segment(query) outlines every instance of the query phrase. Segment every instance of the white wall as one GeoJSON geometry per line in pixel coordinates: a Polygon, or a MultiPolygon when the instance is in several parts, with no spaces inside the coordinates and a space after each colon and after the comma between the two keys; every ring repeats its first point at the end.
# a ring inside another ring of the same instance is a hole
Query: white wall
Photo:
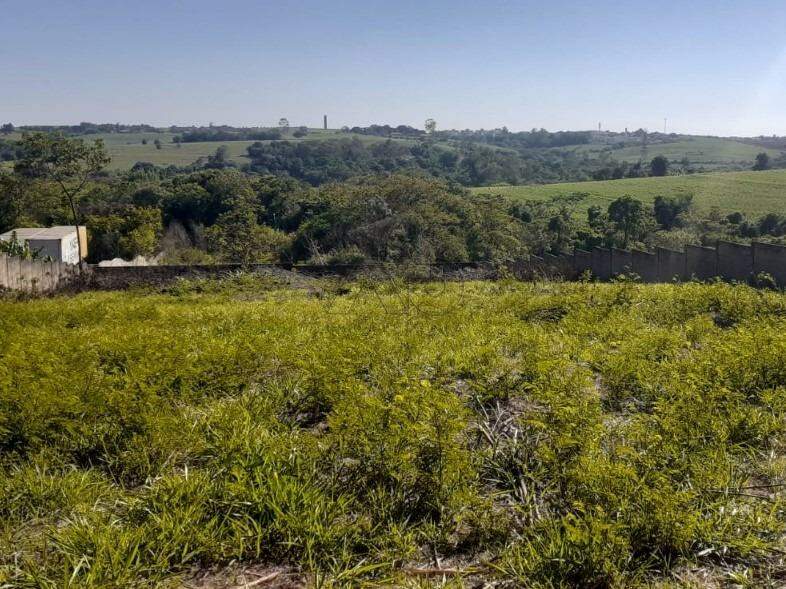
{"type": "Polygon", "coordinates": [[[79,264],[79,253],[78,238],[76,232],[74,234],[63,238],[61,241],[61,261],[71,264],[79,264]]]}

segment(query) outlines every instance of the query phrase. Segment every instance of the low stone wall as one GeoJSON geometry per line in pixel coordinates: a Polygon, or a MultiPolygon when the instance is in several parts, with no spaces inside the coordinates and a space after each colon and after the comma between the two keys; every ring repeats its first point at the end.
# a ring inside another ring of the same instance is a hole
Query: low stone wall
{"type": "MultiPolygon", "coordinates": [[[[560,278],[572,281],[588,271],[601,280],[608,280],[620,274],[636,273],[643,282],[669,282],[693,279],[708,280],[717,277],[727,281],[750,282],[757,274],[766,273],[773,277],[778,285],[786,288],[786,247],[760,243],[750,246],[719,241],[717,248],[688,246],[684,252],[658,248],[655,253],[631,250],[597,248],[590,251],[576,250],[571,254],[535,256],[511,264],[510,269],[515,276],[524,280],[560,278]]],[[[78,266],[61,263],[27,260],[0,254],[0,288],[32,292],[52,292],[78,282],[84,282],[87,287],[102,289],[122,289],[137,285],[163,285],[180,278],[206,278],[226,276],[236,272],[248,271],[290,279],[301,277],[322,277],[329,276],[351,278],[360,275],[372,275],[381,278],[404,275],[425,280],[464,280],[496,278],[497,274],[489,264],[475,263],[422,265],[396,269],[383,265],[291,265],[283,264],[184,266],[93,267],[85,274],[80,274],[78,266]]]]}
{"type": "MultiPolygon", "coordinates": [[[[124,289],[135,286],[162,286],[179,279],[220,278],[241,272],[248,272],[277,277],[287,280],[295,280],[299,277],[329,277],[350,278],[362,275],[373,275],[382,279],[393,275],[394,269],[383,265],[317,265],[261,264],[244,265],[236,264],[223,265],[174,265],[126,267],[119,266],[105,267],[91,266],[89,287],[106,290],[124,289]]],[[[425,280],[460,279],[466,280],[491,278],[495,277],[495,271],[488,265],[477,263],[459,263],[412,266],[395,271],[425,280]]]]}
{"type": "Polygon", "coordinates": [[[81,277],[78,266],[62,262],[25,259],[0,253],[0,288],[11,290],[34,293],[46,293],[55,291],[78,281],[81,277]]]}

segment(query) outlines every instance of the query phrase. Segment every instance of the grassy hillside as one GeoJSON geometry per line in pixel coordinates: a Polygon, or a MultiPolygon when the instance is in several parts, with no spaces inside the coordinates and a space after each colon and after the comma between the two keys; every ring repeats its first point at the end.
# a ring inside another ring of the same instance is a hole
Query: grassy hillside
{"type": "Polygon", "coordinates": [[[184,166],[194,163],[197,159],[211,155],[222,145],[226,145],[229,152],[229,159],[239,164],[247,163],[246,150],[254,141],[211,142],[183,143],[179,147],[161,137],[163,144],[160,150],[155,147],[153,140],[149,140],[147,145],[143,145],[141,141],[134,143],[111,143],[107,145],[107,151],[112,159],[108,169],[113,170],[129,169],[136,163],[141,161],[161,165],[171,165],[184,166]]]}
{"type": "Polygon", "coordinates": [[[679,136],[672,141],[652,142],[647,145],[646,151],[642,152],[641,140],[637,138],[624,139],[617,144],[607,145],[595,142],[578,148],[580,152],[606,153],[611,158],[620,161],[637,162],[641,157],[646,161],[661,154],[676,164],[685,158],[693,165],[705,168],[728,166],[736,164],[748,167],[753,163],[758,153],[765,152],[772,157],[778,156],[781,151],[748,144],[728,138],[695,136],[679,136]]]}
{"type": "Polygon", "coordinates": [[[666,196],[684,193],[694,194],[694,202],[697,209],[705,212],[715,207],[724,212],[741,211],[752,216],[774,211],[786,215],[786,170],[772,170],[763,172],[746,172],[699,174],[682,176],[656,177],[597,182],[590,182],[484,188],[472,188],[477,193],[494,193],[517,199],[536,200],[577,193],[584,193],[588,195],[581,208],[596,204],[605,207],[613,200],[625,194],[649,203],[658,195],[666,196]]]}
{"type": "MultiPolygon", "coordinates": [[[[531,149],[524,152],[541,156],[545,153],[572,151],[597,159],[606,157],[610,160],[636,162],[643,156],[646,161],[657,155],[664,155],[674,162],[687,158],[691,166],[704,171],[749,169],[758,153],[766,152],[772,157],[780,156],[780,151],[747,144],[727,138],[692,136],[679,136],[673,141],[649,144],[646,153],[642,154],[640,141],[634,137],[615,136],[607,139],[596,139],[593,143],[574,147],[546,149],[531,149]]],[[[230,159],[238,164],[247,163],[246,148],[251,142],[206,142],[185,144],[179,149],[171,142],[174,135],[167,131],[135,133],[105,133],[83,136],[87,139],[100,138],[104,140],[112,157],[111,169],[118,170],[127,169],[140,160],[162,165],[185,165],[193,163],[197,158],[210,156],[221,145],[226,144],[230,151],[230,159]],[[156,150],[153,142],[158,138],[164,145],[163,150],[156,150]],[[143,138],[148,141],[148,145],[142,145],[143,138]]],[[[348,135],[336,129],[311,129],[306,137],[298,139],[290,135],[285,137],[288,141],[311,141],[342,137],[356,137],[364,142],[375,142],[387,140],[382,137],[366,135],[348,135]]],[[[516,151],[509,148],[483,144],[497,151],[516,151]]],[[[5,137],[12,140],[21,138],[21,133],[15,132],[5,137]]],[[[412,140],[394,138],[394,141],[412,144],[412,140]]],[[[444,142],[443,145],[455,145],[455,142],[444,142]]]]}
{"type": "MultiPolygon", "coordinates": [[[[778,155],[779,151],[752,145],[728,139],[708,137],[688,137],[674,142],[649,145],[647,149],[648,158],[662,155],[675,162],[687,157],[691,163],[706,164],[724,164],[736,162],[741,162],[745,164],[752,164],[758,153],[765,152],[774,157],[778,155]]],[[[632,146],[611,152],[617,160],[637,161],[641,154],[641,146],[632,146]]]]}
{"type": "Polygon", "coordinates": [[[779,570],[786,520],[781,484],[786,476],[786,296],[730,285],[532,284],[331,285],[321,282],[301,291],[239,278],[228,283],[185,283],[159,294],[105,292],[0,304],[0,585],[18,587],[110,587],[205,586],[193,576],[246,574],[232,585],[264,579],[274,565],[284,579],[308,579],[313,586],[445,586],[437,567],[475,587],[492,580],[527,587],[716,585],[738,578],[763,587],[779,570]]]}
{"type": "MultiPolygon", "coordinates": [[[[99,138],[103,140],[111,159],[108,170],[125,170],[131,168],[137,162],[147,162],[159,165],[168,165],[185,166],[194,163],[197,159],[214,154],[218,147],[225,145],[229,151],[229,159],[240,165],[248,162],[246,148],[255,141],[224,141],[184,143],[179,147],[172,142],[173,133],[164,131],[158,132],[123,133],[101,133],[81,136],[88,142],[99,138]],[[154,142],[157,138],[162,142],[162,149],[156,149],[154,142]],[[143,144],[142,140],[147,140],[147,145],[143,144]]],[[[357,138],[365,143],[384,141],[382,137],[344,133],[335,129],[310,129],[309,134],[301,138],[295,138],[289,134],[284,136],[285,140],[294,142],[305,141],[315,141],[340,138],[357,138]]],[[[10,140],[17,140],[21,138],[21,133],[15,132],[5,137],[10,140]]],[[[409,144],[413,141],[404,139],[395,139],[395,141],[409,144]]],[[[6,162],[5,167],[12,168],[12,162],[6,162]]]]}
{"type": "MultiPolygon", "coordinates": [[[[191,164],[199,158],[212,155],[218,147],[225,145],[229,152],[229,159],[241,165],[248,162],[246,148],[255,141],[229,141],[182,143],[180,147],[172,142],[173,133],[164,133],[102,134],[87,136],[86,139],[100,138],[104,140],[112,160],[109,169],[119,170],[131,168],[138,161],[150,162],[159,165],[174,165],[183,166],[191,164]],[[163,143],[162,150],[157,150],[154,144],[156,137],[163,143]],[[142,145],[142,138],[147,139],[148,145],[142,145]]],[[[348,135],[335,130],[313,129],[304,138],[295,138],[290,135],[283,137],[288,141],[315,141],[334,138],[356,137],[365,142],[373,142],[382,140],[382,138],[359,135],[348,135]]]]}
{"type": "MultiPolygon", "coordinates": [[[[171,143],[172,133],[139,133],[135,134],[108,134],[96,135],[103,138],[113,159],[110,169],[127,169],[139,160],[164,165],[187,165],[199,158],[212,154],[221,145],[226,144],[230,151],[230,159],[240,164],[247,162],[246,149],[251,142],[208,142],[184,144],[180,149],[171,143]],[[164,149],[156,151],[153,141],[157,136],[164,144],[164,149]],[[143,137],[148,139],[148,145],[140,144],[143,137]]],[[[778,151],[758,147],[723,138],[687,137],[675,142],[649,145],[647,158],[663,155],[676,162],[687,156],[691,164],[706,169],[725,169],[750,166],[758,153],[765,151],[773,157],[780,155],[778,151]]],[[[642,153],[638,145],[629,145],[620,149],[593,144],[577,149],[591,152],[594,158],[604,151],[614,160],[637,161],[642,153]]],[[[382,137],[363,135],[347,135],[334,130],[313,129],[306,137],[299,139],[287,136],[288,141],[308,141],[351,136],[366,142],[385,141],[382,137]]],[[[412,143],[403,139],[394,139],[398,142],[412,143]]],[[[499,147],[489,146],[496,150],[505,150],[499,147]]]]}

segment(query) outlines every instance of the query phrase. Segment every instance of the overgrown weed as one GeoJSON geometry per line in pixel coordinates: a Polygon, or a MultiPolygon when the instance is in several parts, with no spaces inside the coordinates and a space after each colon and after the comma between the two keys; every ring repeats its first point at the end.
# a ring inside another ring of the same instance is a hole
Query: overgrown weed
{"type": "Polygon", "coordinates": [[[146,587],[172,583],[189,571],[262,561],[306,572],[314,586],[385,585],[458,587],[464,574],[514,587],[625,586],[669,583],[680,568],[716,570],[719,582],[769,579],[783,539],[786,429],[786,296],[725,284],[698,285],[499,283],[321,282],[319,296],[279,283],[232,277],[220,283],[181,284],[171,290],[99,293],[21,301],[0,300],[0,585],[27,587],[146,587]],[[450,574],[430,576],[429,569],[443,568],[450,574]]]}

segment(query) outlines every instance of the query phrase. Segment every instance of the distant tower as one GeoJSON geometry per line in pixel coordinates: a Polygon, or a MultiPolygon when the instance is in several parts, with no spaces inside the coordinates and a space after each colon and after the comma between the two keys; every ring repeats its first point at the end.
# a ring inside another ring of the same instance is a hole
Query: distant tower
{"type": "Polygon", "coordinates": [[[323,115],[323,125],[325,131],[326,129],[327,131],[328,127],[327,115],[323,115]]]}
{"type": "Polygon", "coordinates": [[[667,118],[664,118],[664,134],[667,134],[667,118]]]}

